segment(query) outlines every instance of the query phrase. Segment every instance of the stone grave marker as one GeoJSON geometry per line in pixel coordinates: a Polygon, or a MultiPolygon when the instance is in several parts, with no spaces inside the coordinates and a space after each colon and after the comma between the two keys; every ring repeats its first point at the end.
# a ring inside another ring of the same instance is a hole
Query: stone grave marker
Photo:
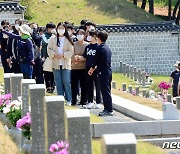
{"type": "Polygon", "coordinates": [[[126,83],[123,83],[122,86],[122,90],[125,91],[126,91],[126,83]]]}
{"type": "Polygon", "coordinates": [[[123,74],[125,77],[126,73],[126,65],[127,64],[123,63],[123,74]]]}
{"type": "Polygon", "coordinates": [[[143,97],[146,97],[146,89],[143,89],[142,92],[143,97]]]}
{"type": "Polygon", "coordinates": [[[129,93],[132,93],[132,85],[129,85],[129,93]]]}
{"type": "Polygon", "coordinates": [[[12,73],[4,73],[4,90],[5,94],[11,93],[10,86],[10,78],[11,74],[14,74],[12,73]]]}
{"type": "Polygon", "coordinates": [[[137,81],[137,69],[138,68],[134,67],[134,81],[137,81]]]}
{"type": "Polygon", "coordinates": [[[130,65],[130,78],[133,79],[133,67],[134,66],[130,65]]]}
{"type": "Polygon", "coordinates": [[[142,70],[138,70],[138,81],[140,84],[142,80],[141,76],[142,78],[141,74],[142,76],[141,71],[142,70]]]}
{"type": "Polygon", "coordinates": [[[67,129],[66,135],[66,139],[69,143],[70,146],[69,149],[70,154],[92,154],[91,141],[90,123],[90,114],[89,110],[85,109],[76,109],[72,110],[66,110],[66,131],[67,129]]]}
{"type": "Polygon", "coordinates": [[[21,81],[23,78],[23,74],[11,74],[10,80],[10,84],[11,86],[10,87],[12,95],[12,100],[18,100],[18,97],[21,96],[21,81]]]}
{"type": "Polygon", "coordinates": [[[49,152],[49,148],[51,144],[55,143],[58,141],[65,141],[65,125],[64,116],[65,110],[64,101],[65,101],[63,96],[45,96],[44,100],[45,112],[45,127],[46,149],[46,153],[52,154],[49,152]]]}
{"type": "Polygon", "coordinates": [[[124,134],[105,134],[103,135],[101,140],[102,144],[102,154],[136,154],[137,152],[136,147],[136,143],[137,143],[135,135],[131,133],[126,133],[124,134]]]}
{"type": "Polygon", "coordinates": [[[120,61],[120,73],[123,73],[123,63],[124,62],[120,61]]]}
{"type": "Polygon", "coordinates": [[[126,64],[126,74],[128,78],[130,73],[130,68],[129,64],[126,64]]]}
{"type": "Polygon", "coordinates": [[[112,88],[115,89],[116,89],[116,81],[112,81],[112,88]]]}
{"type": "Polygon", "coordinates": [[[139,86],[135,86],[135,91],[137,97],[139,94],[139,86]]]}
{"type": "Polygon", "coordinates": [[[172,103],[172,98],[171,94],[167,94],[167,102],[172,103]]]}
{"type": "Polygon", "coordinates": [[[144,72],[142,72],[142,86],[145,86],[146,77],[146,73],[144,72]]]}
{"type": "Polygon", "coordinates": [[[35,154],[44,154],[45,152],[45,138],[44,121],[44,104],[43,104],[46,88],[44,84],[36,84],[32,85],[29,85],[29,97],[31,108],[31,116],[32,122],[31,126],[32,134],[32,153],[35,154]]]}

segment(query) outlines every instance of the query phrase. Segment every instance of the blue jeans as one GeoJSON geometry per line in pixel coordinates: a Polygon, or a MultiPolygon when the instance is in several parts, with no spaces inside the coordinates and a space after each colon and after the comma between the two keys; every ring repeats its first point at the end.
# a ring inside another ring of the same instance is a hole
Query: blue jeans
{"type": "Polygon", "coordinates": [[[53,70],[54,76],[54,78],[56,83],[57,93],[59,95],[63,95],[63,97],[65,93],[65,98],[68,102],[72,100],[71,84],[71,77],[70,72],[71,74],[70,70],[64,69],[55,69],[53,70]]]}
{"type": "Polygon", "coordinates": [[[23,74],[23,78],[26,79],[32,79],[33,70],[33,66],[29,64],[20,63],[20,67],[21,71],[23,74]]]}

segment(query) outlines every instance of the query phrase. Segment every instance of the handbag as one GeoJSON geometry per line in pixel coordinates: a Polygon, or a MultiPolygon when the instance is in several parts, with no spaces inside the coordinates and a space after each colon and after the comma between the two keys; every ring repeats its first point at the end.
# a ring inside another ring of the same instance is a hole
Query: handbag
{"type": "Polygon", "coordinates": [[[53,72],[52,63],[52,58],[47,57],[44,62],[43,67],[43,71],[53,72]]]}

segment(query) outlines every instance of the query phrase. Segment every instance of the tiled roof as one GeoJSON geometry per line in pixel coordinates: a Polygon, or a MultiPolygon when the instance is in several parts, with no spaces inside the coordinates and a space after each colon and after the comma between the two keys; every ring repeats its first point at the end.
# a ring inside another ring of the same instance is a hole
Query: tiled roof
{"type": "Polygon", "coordinates": [[[152,23],[133,24],[123,24],[107,25],[98,25],[96,26],[97,30],[105,30],[110,33],[111,32],[153,32],[153,31],[157,32],[160,31],[158,32],[169,31],[178,31],[180,30],[180,26],[175,24],[174,21],[170,21],[168,22],[152,23]]]}
{"type": "Polygon", "coordinates": [[[11,11],[16,12],[14,13],[19,13],[20,11],[20,13],[25,11],[26,9],[26,8],[20,5],[16,2],[0,2],[0,12],[11,11]]]}

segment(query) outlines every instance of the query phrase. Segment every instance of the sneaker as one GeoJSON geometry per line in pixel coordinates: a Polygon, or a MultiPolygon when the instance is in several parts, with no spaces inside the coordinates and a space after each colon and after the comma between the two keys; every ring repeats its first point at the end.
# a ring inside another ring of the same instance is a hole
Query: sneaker
{"type": "Polygon", "coordinates": [[[89,103],[86,105],[87,109],[94,109],[95,108],[95,104],[93,103],[89,103]]]}
{"type": "Polygon", "coordinates": [[[71,106],[71,101],[68,102],[67,100],[66,105],[67,106],[71,106]]]}
{"type": "Polygon", "coordinates": [[[97,109],[101,109],[102,108],[101,104],[96,104],[95,107],[97,109]]]}
{"type": "Polygon", "coordinates": [[[100,115],[98,116],[113,116],[113,112],[109,112],[105,110],[104,110],[98,114],[100,115]]]}

